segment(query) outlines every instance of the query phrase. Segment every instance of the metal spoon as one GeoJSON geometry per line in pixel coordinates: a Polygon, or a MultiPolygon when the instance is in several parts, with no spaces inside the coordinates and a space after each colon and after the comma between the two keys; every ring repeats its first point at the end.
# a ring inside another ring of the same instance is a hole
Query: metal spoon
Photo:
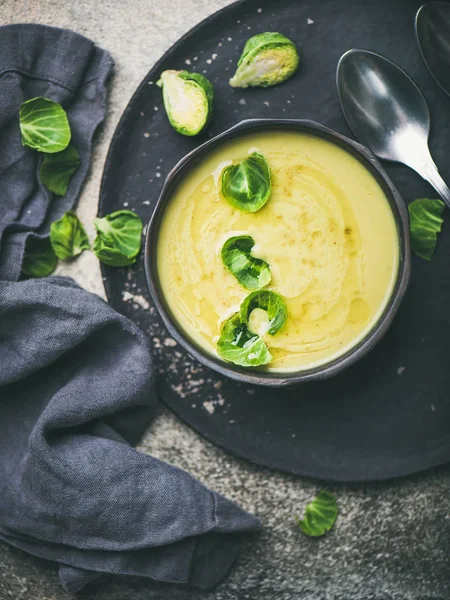
{"type": "Polygon", "coordinates": [[[446,2],[430,2],[419,9],[416,16],[416,34],[420,50],[424,61],[430,72],[436,81],[447,94],[450,95],[450,4],[446,2]]]}
{"type": "Polygon", "coordinates": [[[450,190],[440,175],[428,149],[428,140],[430,128],[430,117],[428,107],[422,94],[410,77],[393,62],[375,53],[363,50],[353,49],[344,54],[340,59],[337,70],[337,88],[342,109],[345,117],[355,136],[376,155],[383,159],[402,163],[413,169],[434,187],[450,208],[450,190]]]}

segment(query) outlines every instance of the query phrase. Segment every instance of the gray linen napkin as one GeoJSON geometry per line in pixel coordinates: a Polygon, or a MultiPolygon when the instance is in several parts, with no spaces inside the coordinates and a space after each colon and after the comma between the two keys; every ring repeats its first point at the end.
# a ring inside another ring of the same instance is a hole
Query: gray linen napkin
{"type": "Polygon", "coordinates": [[[13,25],[0,28],[0,474],[0,538],[32,554],[60,563],[60,580],[67,591],[76,592],[102,573],[140,575],[167,582],[186,583],[205,589],[217,584],[227,573],[238,553],[242,533],[260,528],[259,520],[205,487],[183,471],[132,449],[154,414],[156,401],[151,358],[146,338],[132,322],[112,310],[104,301],[65,278],[18,281],[27,236],[48,234],[49,224],[74,204],[88,170],[94,131],[105,115],[105,83],[113,62],[107,53],[75,33],[37,25],[13,25]],[[22,101],[39,94],[61,102],[68,110],[75,144],[83,164],[71,182],[67,197],[55,199],[37,182],[38,154],[21,146],[17,112],[22,101]]]}

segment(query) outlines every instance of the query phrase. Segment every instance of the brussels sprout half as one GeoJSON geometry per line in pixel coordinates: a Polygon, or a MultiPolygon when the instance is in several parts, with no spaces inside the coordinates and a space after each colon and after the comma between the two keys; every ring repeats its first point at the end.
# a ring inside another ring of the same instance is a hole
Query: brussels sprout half
{"type": "Polygon", "coordinates": [[[251,86],[269,87],[283,82],[292,76],[298,68],[300,59],[294,43],[281,34],[274,32],[266,32],[254,36],[247,41],[242,54],[238,62],[238,67],[235,74],[229,83],[233,87],[245,88],[251,86]]]}
{"type": "Polygon", "coordinates": [[[162,89],[164,106],[171,125],[178,133],[188,136],[195,136],[203,130],[211,118],[214,94],[212,84],[203,75],[186,71],[167,70],[163,72],[158,84],[162,89]]]}

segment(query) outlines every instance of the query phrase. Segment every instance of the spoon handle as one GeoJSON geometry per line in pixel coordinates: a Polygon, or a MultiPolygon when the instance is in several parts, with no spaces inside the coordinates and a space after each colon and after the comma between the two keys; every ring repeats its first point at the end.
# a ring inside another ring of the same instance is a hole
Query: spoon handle
{"type": "Polygon", "coordinates": [[[450,209],[450,189],[442,178],[434,161],[430,158],[426,165],[419,172],[422,177],[432,185],[450,209]]]}

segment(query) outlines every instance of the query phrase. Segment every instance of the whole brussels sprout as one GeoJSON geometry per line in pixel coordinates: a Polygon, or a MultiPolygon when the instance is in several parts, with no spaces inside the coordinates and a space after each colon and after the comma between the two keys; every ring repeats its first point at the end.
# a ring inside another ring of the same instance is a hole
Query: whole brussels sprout
{"type": "Polygon", "coordinates": [[[233,87],[245,88],[251,86],[269,87],[283,82],[292,76],[298,68],[300,59],[294,43],[280,33],[274,32],[266,32],[254,36],[247,41],[242,54],[238,62],[238,67],[235,74],[229,83],[233,87]]]}
{"type": "Polygon", "coordinates": [[[191,73],[187,71],[166,70],[162,74],[160,79],[157,83],[162,89],[164,106],[171,125],[178,133],[188,136],[194,136],[200,133],[211,119],[214,94],[213,87],[209,80],[199,73],[191,73]]]}

